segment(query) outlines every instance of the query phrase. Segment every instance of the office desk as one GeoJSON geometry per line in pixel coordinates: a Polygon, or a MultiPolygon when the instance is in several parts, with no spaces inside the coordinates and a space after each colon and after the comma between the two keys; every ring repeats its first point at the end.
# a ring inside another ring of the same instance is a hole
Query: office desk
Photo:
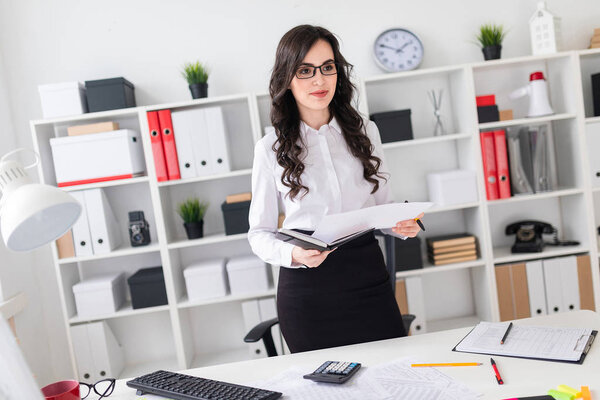
{"type": "MultiPolygon", "coordinates": [[[[300,366],[310,373],[325,360],[352,361],[361,362],[365,368],[408,356],[413,357],[420,362],[483,362],[484,365],[477,367],[452,367],[440,368],[443,372],[479,392],[484,394],[483,399],[501,399],[520,396],[544,394],[551,388],[564,384],[577,388],[583,385],[590,386],[593,398],[600,399],[600,343],[594,344],[582,365],[554,362],[549,362],[494,356],[505,384],[498,386],[489,362],[491,356],[453,352],[450,350],[470,331],[470,327],[433,333],[289,355],[206,367],[181,372],[206,378],[242,384],[248,384],[271,377],[293,366],[300,366]]],[[[587,327],[600,330],[600,314],[590,311],[577,311],[561,314],[518,320],[517,324],[574,327],[587,327]]],[[[139,399],[134,390],[125,385],[125,380],[119,380],[110,400],[139,399]]]]}

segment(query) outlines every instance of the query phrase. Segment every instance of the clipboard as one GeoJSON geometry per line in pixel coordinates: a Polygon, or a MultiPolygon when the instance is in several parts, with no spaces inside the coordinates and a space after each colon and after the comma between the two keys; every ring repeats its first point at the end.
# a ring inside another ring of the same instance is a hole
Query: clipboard
{"type": "Polygon", "coordinates": [[[598,331],[593,329],[589,335],[581,335],[577,342],[573,351],[577,351],[581,347],[581,354],[578,360],[572,360],[556,358],[550,358],[526,356],[504,354],[493,351],[467,351],[458,349],[462,342],[470,336],[477,327],[477,325],[470,330],[468,334],[459,341],[451,351],[478,354],[482,354],[505,357],[529,359],[534,360],[542,361],[561,362],[582,365],[597,335],[598,331]]]}

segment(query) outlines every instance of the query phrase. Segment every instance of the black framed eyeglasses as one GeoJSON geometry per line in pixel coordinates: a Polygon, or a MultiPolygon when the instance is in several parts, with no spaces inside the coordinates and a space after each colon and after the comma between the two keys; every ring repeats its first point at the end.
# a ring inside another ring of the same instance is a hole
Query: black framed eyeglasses
{"type": "Polygon", "coordinates": [[[82,400],[86,398],[92,391],[96,393],[99,397],[98,400],[109,396],[113,393],[115,386],[116,379],[112,378],[108,378],[97,382],[93,384],[79,382],[80,386],[80,396],[82,400]]]}
{"type": "Polygon", "coordinates": [[[299,79],[309,79],[315,76],[317,68],[319,69],[322,75],[328,76],[337,74],[337,64],[332,61],[323,64],[319,66],[305,65],[300,66],[296,71],[295,76],[299,79]]]}

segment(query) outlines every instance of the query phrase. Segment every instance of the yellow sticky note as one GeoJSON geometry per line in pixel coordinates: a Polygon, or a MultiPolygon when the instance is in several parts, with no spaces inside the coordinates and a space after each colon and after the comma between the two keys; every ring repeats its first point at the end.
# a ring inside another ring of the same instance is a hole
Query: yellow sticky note
{"type": "Polygon", "coordinates": [[[588,386],[582,386],[581,389],[581,396],[583,400],[592,400],[591,398],[591,394],[588,386]]]}
{"type": "Polygon", "coordinates": [[[574,400],[574,396],[570,394],[562,392],[557,390],[552,389],[547,392],[547,394],[551,396],[556,400],[574,400]]]}
{"type": "Polygon", "coordinates": [[[581,392],[569,386],[565,385],[559,385],[557,388],[558,391],[562,392],[567,393],[574,396],[576,398],[581,397],[581,392]]]}

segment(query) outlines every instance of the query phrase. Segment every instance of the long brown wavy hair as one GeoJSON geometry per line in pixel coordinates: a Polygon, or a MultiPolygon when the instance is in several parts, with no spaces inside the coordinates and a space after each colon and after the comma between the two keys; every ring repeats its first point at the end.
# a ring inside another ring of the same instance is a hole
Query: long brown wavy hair
{"type": "Polygon", "coordinates": [[[363,166],[363,177],[374,186],[371,193],[375,193],[379,187],[379,180],[374,177],[386,179],[378,172],[382,160],[372,154],[374,148],[366,134],[362,117],[351,104],[356,87],[352,84],[349,78],[353,68],[340,53],[338,40],[331,32],[322,27],[309,25],[299,25],[287,32],[281,39],[277,48],[275,64],[273,68],[269,86],[270,95],[272,100],[270,118],[278,138],[272,148],[276,153],[277,163],[284,168],[281,178],[282,184],[290,188],[288,194],[292,200],[304,189],[302,196],[308,194],[309,188],[302,184],[301,176],[305,168],[300,156],[305,145],[300,135],[300,116],[297,104],[289,87],[297,69],[312,46],[320,39],[327,41],[332,48],[337,69],[337,85],[334,96],[329,105],[330,115],[336,118],[351,153],[360,160],[363,166]]]}

